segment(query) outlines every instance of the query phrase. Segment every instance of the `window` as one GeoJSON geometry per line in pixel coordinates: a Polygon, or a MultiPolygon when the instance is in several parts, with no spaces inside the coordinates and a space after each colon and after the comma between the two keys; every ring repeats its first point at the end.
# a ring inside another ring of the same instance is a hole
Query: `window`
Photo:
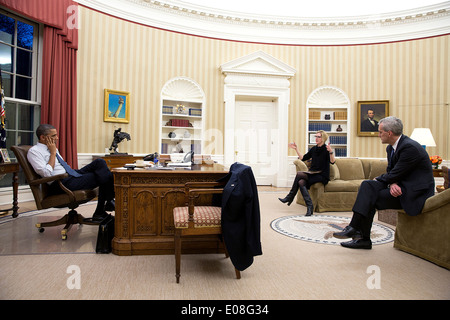
{"type": "MultiPolygon", "coordinates": [[[[38,76],[38,57],[39,25],[4,11],[0,11],[0,65],[2,85],[4,91],[5,103],[5,116],[4,120],[6,132],[6,146],[9,152],[10,158],[15,159],[14,155],[10,150],[11,145],[34,145],[37,139],[34,133],[40,122],[40,97],[37,89],[39,81],[38,76]]],[[[11,187],[11,178],[4,177],[0,181],[0,187],[11,187]]],[[[20,184],[24,183],[23,175],[19,175],[20,184]]]]}

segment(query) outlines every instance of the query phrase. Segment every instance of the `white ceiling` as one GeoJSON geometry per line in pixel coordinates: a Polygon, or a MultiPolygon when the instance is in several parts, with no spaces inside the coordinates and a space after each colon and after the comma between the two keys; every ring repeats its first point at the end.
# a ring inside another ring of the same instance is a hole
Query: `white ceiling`
{"type": "Polygon", "coordinates": [[[262,0],[190,0],[164,1],[161,2],[178,2],[186,4],[191,4],[219,10],[231,11],[257,15],[267,15],[293,17],[332,17],[355,16],[381,14],[413,9],[417,8],[445,2],[441,0],[348,0],[278,0],[274,1],[262,0]]]}
{"type": "Polygon", "coordinates": [[[450,34],[450,1],[434,0],[273,0],[98,0],[74,0],[80,4],[122,19],[166,30],[216,39],[222,39],[258,43],[306,45],[339,45],[380,43],[416,39],[450,34]]]}

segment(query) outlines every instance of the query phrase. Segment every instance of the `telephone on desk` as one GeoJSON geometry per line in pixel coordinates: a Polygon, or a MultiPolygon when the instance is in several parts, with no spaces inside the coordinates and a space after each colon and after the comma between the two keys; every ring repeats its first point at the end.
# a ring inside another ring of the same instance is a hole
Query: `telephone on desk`
{"type": "Polygon", "coordinates": [[[191,166],[194,158],[194,151],[191,151],[186,153],[182,161],[183,162],[172,162],[167,164],[168,167],[187,167],[191,166]]]}
{"type": "Polygon", "coordinates": [[[156,152],[154,153],[149,154],[145,156],[144,155],[143,161],[155,161],[153,160],[158,159],[159,154],[156,152]]]}

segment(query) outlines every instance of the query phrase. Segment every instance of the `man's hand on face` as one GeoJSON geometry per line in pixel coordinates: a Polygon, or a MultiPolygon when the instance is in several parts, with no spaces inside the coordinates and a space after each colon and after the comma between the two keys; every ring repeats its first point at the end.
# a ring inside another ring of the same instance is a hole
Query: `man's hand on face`
{"type": "Polygon", "coordinates": [[[56,154],[57,147],[56,146],[56,139],[50,136],[46,136],[45,139],[45,143],[47,146],[50,152],[51,153],[56,154]]]}

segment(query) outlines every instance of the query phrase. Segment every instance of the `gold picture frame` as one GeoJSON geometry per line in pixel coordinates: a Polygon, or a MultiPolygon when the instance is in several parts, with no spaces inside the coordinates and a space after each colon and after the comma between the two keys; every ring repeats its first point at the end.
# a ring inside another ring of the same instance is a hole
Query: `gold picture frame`
{"type": "Polygon", "coordinates": [[[370,101],[357,101],[357,136],[378,137],[378,122],[383,118],[389,116],[389,100],[374,100],[370,101]],[[373,117],[370,122],[369,116],[373,117]]]}
{"type": "Polygon", "coordinates": [[[130,93],[125,91],[121,91],[108,89],[104,89],[104,121],[108,122],[129,123],[130,107],[130,93]]]}
{"type": "Polygon", "coordinates": [[[11,162],[8,151],[6,148],[2,148],[0,149],[1,157],[1,162],[4,163],[9,163],[11,162]]]}

